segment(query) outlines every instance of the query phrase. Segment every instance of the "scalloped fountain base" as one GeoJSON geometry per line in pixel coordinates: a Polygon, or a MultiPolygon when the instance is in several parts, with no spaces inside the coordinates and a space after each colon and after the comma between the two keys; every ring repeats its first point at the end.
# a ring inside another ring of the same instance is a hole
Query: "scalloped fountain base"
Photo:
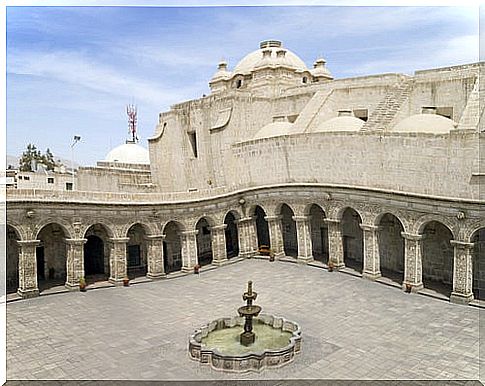
{"type": "Polygon", "coordinates": [[[189,355],[191,359],[199,361],[203,364],[207,364],[217,370],[233,372],[259,371],[266,368],[273,368],[282,366],[292,361],[301,348],[301,330],[297,323],[271,315],[263,314],[254,319],[254,330],[256,334],[256,342],[249,346],[244,346],[239,343],[239,338],[245,318],[238,316],[214,320],[191,335],[189,343],[189,355]]]}

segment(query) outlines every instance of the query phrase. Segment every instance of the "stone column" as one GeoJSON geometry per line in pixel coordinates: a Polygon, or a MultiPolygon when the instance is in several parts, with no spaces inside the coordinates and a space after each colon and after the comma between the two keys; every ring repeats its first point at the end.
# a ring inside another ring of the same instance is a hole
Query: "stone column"
{"type": "Polygon", "coordinates": [[[360,224],[360,227],[363,231],[363,240],[364,244],[363,257],[363,270],[362,277],[372,280],[374,280],[381,277],[380,266],[380,260],[378,240],[378,231],[379,227],[374,225],[364,224],[360,224]]]}
{"type": "Polygon", "coordinates": [[[198,264],[197,245],[197,241],[196,237],[199,231],[196,230],[181,232],[182,248],[182,272],[188,272],[193,271],[193,267],[198,264]]]}
{"type": "Polygon", "coordinates": [[[81,239],[65,239],[67,246],[66,277],[66,281],[65,286],[70,290],[79,290],[79,279],[85,276],[84,267],[84,245],[88,240],[83,238],[81,239]]]}
{"type": "Polygon", "coordinates": [[[217,265],[221,265],[227,261],[226,241],[225,234],[225,229],[227,228],[227,224],[221,224],[223,225],[214,226],[210,228],[211,236],[212,247],[213,259],[213,264],[217,265]]]}
{"type": "Polygon", "coordinates": [[[407,285],[411,286],[411,291],[416,292],[423,288],[422,275],[422,265],[421,242],[423,236],[418,234],[411,234],[404,232],[400,232],[405,241],[405,257],[404,280],[402,286],[405,290],[407,285]]]}
{"type": "Polygon", "coordinates": [[[148,267],[147,272],[147,277],[151,279],[157,279],[165,277],[164,266],[163,241],[166,235],[150,235],[146,237],[148,242],[147,263],[148,267]]]}
{"type": "Polygon", "coordinates": [[[326,222],[328,226],[328,239],[329,259],[329,263],[332,262],[335,269],[340,269],[345,267],[344,261],[343,250],[343,241],[342,236],[341,225],[340,220],[328,218],[324,218],[324,222],[326,222]]]}
{"type": "Polygon", "coordinates": [[[268,223],[270,242],[272,252],[273,251],[275,259],[277,259],[285,256],[284,245],[281,220],[282,216],[266,216],[265,219],[268,223]]]}
{"type": "Polygon", "coordinates": [[[22,241],[17,241],[19,248],[19,287],[17,293],[23,298],[31,298],[39,295],[37,276],[36,248],[40,242],[39,240],[26,240],[22,241]]]}
{"type": "Polygon", "coordinates": [[[454,258],[453,281],[453,290],[450,297],[450,302],[462,304],[468,304],[473,298],[472,286],[473,284],[472,261],[473,248],[474,244],[455,240],[450,241],[454,248],[454,258]]]}
{"type": "Polygon", "coordinates": [[[236,221],[238,229],[239,245],[239,254],[241,257],[248,258],[254,255],[257,249],[257,240],[255,218],[253,217],[245,217],[247,218],[242,218],[236,221]]]}
{"type": "Polygon", "coordinates": [[[292,218],[296,224],[298,247],[298,261],[303,263],[307,263],[313,260],[311,235],[310,220],[310,216],[293,216],[292,218]]]}
{"type": "Polygon", "coordinates": [[[112,247],[110,255],[110,274],[109,281],[116,285],[121,285],[124,279],[127,275],[127,257],[126,246],[130,238],[126,237],[124,238],[111,238],[108,240],[112,243],[112,247]]]}

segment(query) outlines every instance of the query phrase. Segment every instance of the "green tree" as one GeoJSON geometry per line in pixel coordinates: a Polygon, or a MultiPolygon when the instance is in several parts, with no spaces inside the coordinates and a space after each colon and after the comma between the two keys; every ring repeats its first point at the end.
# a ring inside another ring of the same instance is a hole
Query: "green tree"
{"type": "Polygon", "coordinates": [[[44,155],[38,150],[34,144],[28,144],[27,149],[23,153],[20,159],[19,164],[20,171],[33,171],[32,167],[33,161],[44,164],[48,170],[53,170],[57,166],[61,166],[61,162],[59,161],[56,162],[52,153],[48,147],[44,155]]]}

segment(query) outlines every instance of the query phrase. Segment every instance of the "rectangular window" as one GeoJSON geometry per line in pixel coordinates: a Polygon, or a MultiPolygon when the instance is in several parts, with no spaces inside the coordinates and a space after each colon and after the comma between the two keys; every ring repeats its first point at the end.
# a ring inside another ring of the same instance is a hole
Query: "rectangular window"
{"type": "Polygon", "coordinates": [[[23,177],[19,175],[18,178],[18,180],[22,180],[23,177]]]}
{"type": "Polygon", "coordinates": [[[354,111],[353,109],[354,115],[355,117],[360,119],[364,121],[367,121],[368,119],[368,109],[355,109],[354,111]]]}
{"type": "Polygon", "coordinates": [[[47,183],[52,184],[54,183],[54,178],[50,177],[48,178],[47,179],[47,183]]]}
{"type": "Polygon", "coordinates": [[[73,190],[73,186],[72,182],[67,182],[66,185],[66,190],[70,190],[71,191],[73,190]]]}
{"type": "Polygon", "coordinates": [[[30,180],[30,176],[24,176],[24,178],[23,176],[24,180],[30,180]]]}
{"type": "Polygon", "coordinates": [[[196,132],[195,131],[193,132],[188,133],[189,139],[194,157],[196,158],[198,157],[197,144],[196,132]]]}

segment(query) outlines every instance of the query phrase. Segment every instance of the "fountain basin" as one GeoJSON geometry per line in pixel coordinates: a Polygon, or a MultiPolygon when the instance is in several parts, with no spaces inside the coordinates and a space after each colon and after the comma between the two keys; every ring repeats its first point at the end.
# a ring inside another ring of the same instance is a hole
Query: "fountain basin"
{"type": "Polygon", "coordinates": [[[266,314],[262,314],[258,317],[253,319],[253,326],[256,337],[256,341],[250,347],[239,344],[239,337],[245,322],[244,317],[221,318],[213,321],[191,335],[189,342],[189,355],[191,359],[200,361],[202,364],[206,364],[217,370],[233,372],[259,371],[266,368],[282,366],[292,361],[301,348],[301,331],[299,325],[284,318],[266,314]]]}

